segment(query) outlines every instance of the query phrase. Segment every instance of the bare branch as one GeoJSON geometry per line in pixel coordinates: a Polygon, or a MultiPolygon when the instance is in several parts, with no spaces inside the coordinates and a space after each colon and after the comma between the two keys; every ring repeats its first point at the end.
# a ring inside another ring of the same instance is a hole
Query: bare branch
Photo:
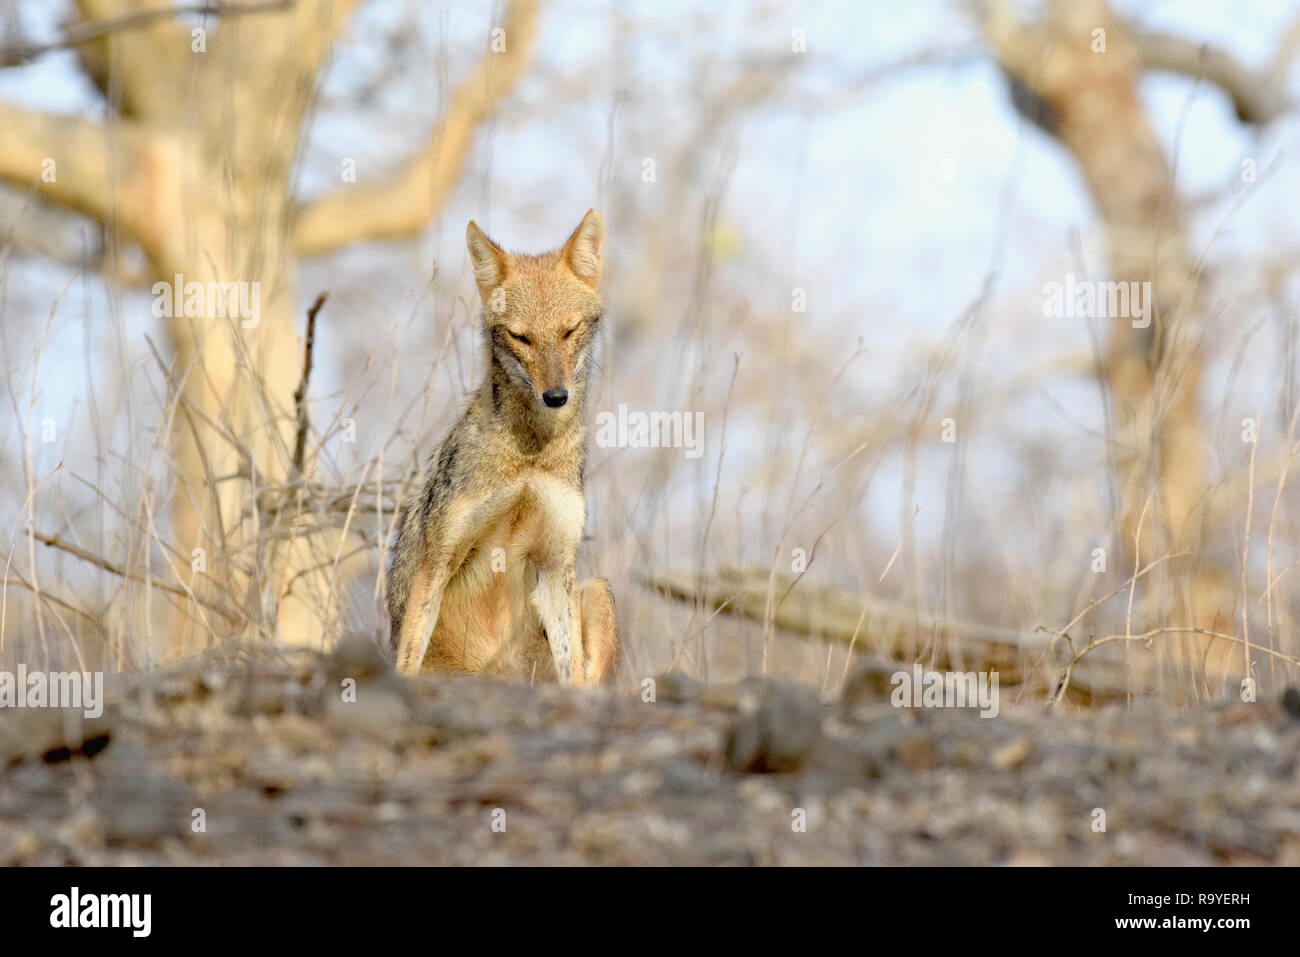
{"type": "Polygon", "coordinates": [[[112,130],[113,146],[119,157],[118,163],[108,163],[110,130],[88,117],[72,115],[53,115],[0,103],[0,127],[5,133],[0,145],[0,181],[28,190],[50,204],[78,212],[104,224],[116,213],[137,240],[142,222],[134,213],[131,201],[137,177],[148,172],[151,155],[159,145],[147,132],[128,122],[121,122],[112,130]],[[118,181],[117,176],[129,177],[118,181]]]}
{"type": "Polygon", "coordinates": [[[254,3],[240,4],[207,3],[146,8],[116,17],[76,23],[68,27],[64,36],[56,40],[45,43],[18,41],[0,47],[0,68],[25,65],[47,53],[76,47],[105,37],[111,34],[147,28],[182,14],[225,17],[278,11],[290,7],[296,0],[263,0],[254,3]]]}
{"type": "MultiPolygon", "coordinates": [[[[956,620],[916,618],[908,608],[893,602],[825,586],[803,583],[775,613],[775,627],[793,635],[811,637],[848,646],[860,646],[871,652],[898,661],[909,660],[909,642],[915,634],[937,635],[937,649],[960,647],[963,655],[978,661],[980,669],[997,671],[1003,685],[1029,685],[1040,679],[1049,683],[1048,692],[1056,686],[1038,670],[1050,647],[1050,640],[1041,634],[956,620]],[[1026,664],[1027,655],[1040,652],[1034,663],[1026,664]]],[[[669,597],[765,623],[769,569],[722,566],[713,576],[669,572],[634,576],[639,583],[669,597]]],[[[1122,660],[1115,656],[1094,655],[1080,664],[1084,670],[1075,676],[1074,686],[1090,701],[1115,700],[1127,691],[1122,660]]],[[[957,663],[940,649],[934,666],[941,670],[957,663]]],[[[792,575],[779,575],[782,587],[792,585],[792,575]]]]}
{"type": "Polygon", "coordinates": [[[308,203],[299,209],[293,247],[299,255],[320,255],[354,242],[408,237],[419,234],[440,210],[458,180],[476,128],[514,88],[530,62],[537,30],[537,5],[535,0],[512,0],[504,28],[505,48],[500,52],[486,52],[469,77],[452,92],[445,114],[433,130],[428,146],[406,160],[402,167],[379,184],[352,187],[308,203]]]}
{"type": "Polygon", "coordinates": [[[1243,122],[1265,126],[1289,110],[1291,105],[1284,89],[1277,85],[1269,71],[1255,71],[1246,67],[1222,49],[1166,34],[1134,34],[1133,39],[1143,68],[1205,79],[1221,89],[1232,99],[1237,117],[1243,122]]]}
{"type": "Polygon", "coordinates": [[[242,613],[223,603],[209,599],[186,588],[177,586],[142,573],[136,572],[66,541],[58,537],[32,530],[31,534],[37,540],[46,545],[65,552],[122,578],[147,582],[151,585],[179,598],[196,601],[230,621],[238,621],[245,617],[242,613]]]}
{"type": "Polygon", "coordinates": [[[316,322],[317,316],[329,296],[327,291],[322,291],[308,311],[305,337],[303,369],[299,384],[294,394],[294,402],[297,426],[297,430],[293,456],[293,462],[296,473],[302,475],[306,438],[309,424],[305,404],[305,397],[312,369],[316,322]]]}

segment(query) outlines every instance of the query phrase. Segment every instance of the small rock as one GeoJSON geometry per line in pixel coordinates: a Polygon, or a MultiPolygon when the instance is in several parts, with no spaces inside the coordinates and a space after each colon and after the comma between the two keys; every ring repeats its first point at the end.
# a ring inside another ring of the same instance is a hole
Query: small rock
{"type": "Polygon", "coordinates": [[[352,678],[360,682],[379,677],[385,678],[395,673],[393,665],[384,655],[374,640],[363,636],[351,635],[342,639],[336,647],[329,661],[328,672],[335,685],[344,678],[352,678]]]}
{"type": "Polygon", "coordinates": [[[1284,711],[1293,718],[1300,719],[1300,689],[1295,686],[1289,686],[1282,694],[1281,701],[1284,711]]]}
{"type": "Polygon", "coordinates": [[[991,761],[994,767],[1000,770],[1009,770],[1022,764],[1031,754],[1032,748],[1028,738],[1024,736],[1019,736],[996,750],[991,757],[991,761]]]}
{"type": "Polygon", "coordinates": [[[899,671],[899,664],[881,658],[869,657],[862,660],[854,669],[845,682],[841,695],[842,706],[850,708],[860,702],[877,700],[882,701],[888,700],[892,689],[892,676],[899,671]]]}
{"type": "Polygon", "coordinates": [[[80,807],[56,827],[54,835],[57,841],[79,853],[102,847],[104,842],[104,829],[97,813],[92,808],[80,807]]]}
{"type": "Polygon", "coordinates": [[[104,750],[111,739],[110,730],[113,715],[107,710],[97,718],[87,718],[76,710],[43,708],[17,710],[6,714],[0,725],[0,765],[11,764],[33,757],[41,758],[47,763],[59,763],[77,755],[92,757],[104,750]]]}
{"type": "Polygon", "coordinates": [[[365,687],[358,689],[356,701],[344,701],[340,698],[331,698],[327,710],[328,720],[331,727],[342,736],[359,735],[373,738],[392,744],[408,731],[410,723],[410,713],[402,696],[395,691],[380,687],[365,687]]]}
{"type": "Polygon", "coordinates": [[[189,788],[157,766],[144,750],[134,745],[119,744],[110,751],[111,761],[105,763],[94,797],[94,802],[105,840],[111,844],[154,845],[164,837],[180,837],[182,821],[188,821],[190,811],[197,803],[189,788]]]}
{"type": "Polygon", "coordinates": [[[932,737],[925,733],[914,733],[901,738],[891,747],[891,753],[896,760],[909,770],[920,771],[932,770],[939,765],[938,755],[932,737]]]}
{"type": "Polygon", "coordinates": [[[228,686],[228,676],[225,670],[214,668],[203,670],[199,677],[199,687],[205,692],[211,694],[218,694],[228,686]]]}
{"type": "Polygon", "coordinates": [[[731,728],[726,747],[726,764],[732,770],[755,773],[785,773],[799,770],[806,764],[823,741],[821,706],[814,692],[793,682],[774,681],[767,683],[752,712],[744,716],[731,728]]]}
{"type": "Polygon", "coordinates": [[[41,846],[41,841],[34,832],[25,828],[9,827],[0,821],[0,866],[8,867],[21,864],[35,857],[41,846]]]}
{"type": "Polygon", "coordinates": [[[706,686],[700,681],[678,672],[670,672],[654,678],[656,701],[664,701],[676,703],[680,703],[698,700],[703,694],[706,686]]]}
{"type": "Polygon", "coordinates": [[[273,715],[283,714],[286,709],[286,700],[288,696],[288,689],[285,682],[277,682],[255,681],[250,679],[238,701],[235,713],[242,717],[273,715]]]}
{"type": "Polygon", "coordinates": [[[1038,851],[1025,849],[1013,851],[1005,863],[1009,867],[1049,867],[1053,865],[1050,858],[1038,851]]]}

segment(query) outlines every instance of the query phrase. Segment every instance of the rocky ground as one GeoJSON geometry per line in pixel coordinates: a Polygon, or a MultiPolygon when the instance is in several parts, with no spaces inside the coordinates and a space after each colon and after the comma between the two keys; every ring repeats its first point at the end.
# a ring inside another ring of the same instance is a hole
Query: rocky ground
{"type": "Polygon", "coordinates": [[[109,704],[99,719],[68,718],[63,712],[12,710],[0,713],[0,864],[1217,864],[1300,864],[1300,696],[1180,713],[1158,706],[1047,714],[1038,703],[1015,708],[1006,699],[996,719],[963,710],[897,710],[889,704],[886,674],[867,666],[842,700],[824,703],[802,686],[772,681],[708,688],[672,675],[656,681],[653,702],[638,695],[529,686],[473,677],[397,679],[383,660],[359,644],[328,658],[274,659],[208,656],[147,676],[109,678],[109,704]],[[348,678],[356,683],[355,701],[343,700],[348,678]]]}

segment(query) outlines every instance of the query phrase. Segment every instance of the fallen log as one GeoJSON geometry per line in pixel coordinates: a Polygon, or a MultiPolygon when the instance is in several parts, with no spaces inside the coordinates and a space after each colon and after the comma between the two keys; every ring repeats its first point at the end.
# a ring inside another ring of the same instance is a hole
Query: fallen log
{"type": "MultiPolygon", "coordinates": [[[[1001,688],[1023,686],[1037,698],[1054,692],[1072,654],[1063,636],[1050,651],[1051,635],[946,618],[937,620],[902,604],[800,580],[789,574],[777,573],[772,587],[774,627],[792,635],[852,645],[856,650],[890,659],[908,667],[918,659],[928,668],[944,671],[997,671],[1001,688]]],[[[637,576],[638,582],[671,598],[765,623],[770,572],[764,569],[722,566],[714,573],[701,577],[686,571],[637,576]]],[[[1086,705],[1113,700],[1145,690],[1137,667],[1127,683],[1122,653],[1117,645],[1095,649],[1076,663],[1066,694],[1069,699],[1086,705]]]]}

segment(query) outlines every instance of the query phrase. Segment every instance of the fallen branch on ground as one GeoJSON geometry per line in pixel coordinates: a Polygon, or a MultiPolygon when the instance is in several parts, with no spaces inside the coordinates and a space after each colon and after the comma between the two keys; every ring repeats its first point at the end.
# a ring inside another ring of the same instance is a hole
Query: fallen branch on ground
{"type": "MultiPolygon", "coordinates": [[[[950,619],[937,621],[900,604],[805,582],[790,590],[773,615],[775,627],[791,634],[847,644],[897,660],[915,660],[919,650],[928,659],[925,666],[943,670],[996,670],[1001,686],[1035,685],[1049,695],[1063,685],[1056,671],[1066,663],[1037,670],[1037,665],[1050,649],[1051,639],[1045,635],[950,619]]],[[[725,566],[698,584],[696,574],[671,572],[638,576],[639,583],[679,600],[693,602],[763,623],[770,571],[725,566]]],[[[1065,686],[1083,703],[1119,699],[1128,693],[1122,659],[1108,650],[1070,661],[1071,676],[1065,686]]],[[[792,584],[793,575],[778,575],[778,594],[792,584]]]]}

